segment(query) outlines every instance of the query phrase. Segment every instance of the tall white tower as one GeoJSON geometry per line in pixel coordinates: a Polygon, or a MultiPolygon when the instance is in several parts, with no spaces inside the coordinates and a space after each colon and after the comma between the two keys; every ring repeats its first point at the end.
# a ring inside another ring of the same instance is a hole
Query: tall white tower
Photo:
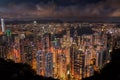
{"type": "Polygon", "coordinates": [[[5,31],[5,27],[4,20],[5,19],[1,18],[1,23],[2,31],[4,34],[5,31]]]}

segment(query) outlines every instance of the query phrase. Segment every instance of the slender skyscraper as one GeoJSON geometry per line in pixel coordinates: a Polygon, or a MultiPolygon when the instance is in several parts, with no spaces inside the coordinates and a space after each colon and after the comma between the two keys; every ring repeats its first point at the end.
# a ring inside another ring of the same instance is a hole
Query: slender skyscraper
{"type": "Polygon", "coordinates": [[[4,20],[5,19],[1,18],[1,23],[2,31],[4,34],[5,31],[5,27],[4,20]]]}

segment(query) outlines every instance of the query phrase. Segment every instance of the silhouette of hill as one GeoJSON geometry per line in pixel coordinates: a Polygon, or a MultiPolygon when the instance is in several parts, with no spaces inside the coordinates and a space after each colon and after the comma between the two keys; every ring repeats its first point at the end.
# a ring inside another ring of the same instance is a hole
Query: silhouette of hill
{"type": "Polygon", "coordinates": [[[86,16],[81,17],[83,16],[79,17],[80,18],[73,16],[75,17],[56,17],[58,18],[54,17],[48,17],[44,18],[46,17],[31,18],[5,18],[6,25],[7,24],[15,24],[28,23],[32,23],[34,20],[38,22],[39,23],[52,23],[50,22],[54,23],[53,22],[57,23],[70,22],[71,23],[76,22],[80,22],[95,23],[120,23],[120,17],[86,17],[88,16],[84,17],[86,16]]]}
{"type": "Polygon", "coordinates": [[[89,77],[82,80],[120,80],[120,49],[114,49],[112,53],[111,54],[111,62],[106,65],[100,72],[100,74],[96,73],[95,72],[94,76],[89,77]]]}
{"type": "Polygon", "coordinates": [[[50,77],[49,78],[37,75],[35,71],[34,71],[30,65],[22,63],[15,63],[14,61],[10,60],[5,60],[1,58],[0,59],[0,80],[57,80],[59,79],[54,79],[50,77]]]}

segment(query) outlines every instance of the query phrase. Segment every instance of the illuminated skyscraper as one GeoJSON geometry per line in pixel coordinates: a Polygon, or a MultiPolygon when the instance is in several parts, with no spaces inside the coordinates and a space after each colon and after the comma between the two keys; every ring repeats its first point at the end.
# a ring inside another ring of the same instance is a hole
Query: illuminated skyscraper
{"type": "Polygon", "coordinates": [[[5,27],[4,20],[5,19],[1,18],[1,23],[2,31],[4,34],[5,31],[5,27]]]}
{"type": "Polygon", "coordinates": [[[45,53],[45,76],[48,77],[53,77],[53,57],[52,53],[48,52],[49,53],[45,53]]]}
{"type": "Polygon", "coordinates": [[[36,54],[36,58],[37,66],[36,64],[37,68],[37,74],[42,75],[44,76],[45,68],[44,70],[45,65],[43,64],[45,64],[44,59],[44,52],[42,50],[38,50],[36,54]]]}
{"type": "Polygon", "coordinates": [[[32,54],[32,50],[33,48],[29,46],[24,46],[24,52],[25,58],[25,62],[31,65],[32,63],[33,55],[32,54]]]}
{"type": "Polygon", "coordinates": [[[66,56],[63,52],[60,56],[59,54],[60,61],[59,59],[60,63],[59,61],[60,65],[58,66],[60,67],[60,71],[59,74],[62,79],[65,79],[66,78],[67,70],[66,60],[66,56]]]}
{"type": "Polygon", "coordinates": [[[8,50],[6,46],[0,46],[0,58],[2,58],[6,59],[7,58],[7,54],[8,50]]]}

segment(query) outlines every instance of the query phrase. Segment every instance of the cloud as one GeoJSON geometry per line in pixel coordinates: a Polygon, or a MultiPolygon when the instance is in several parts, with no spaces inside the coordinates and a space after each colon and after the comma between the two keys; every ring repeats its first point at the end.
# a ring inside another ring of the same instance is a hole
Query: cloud
{"type": "Polygon", "coordinates": [[[120,18],[120,9],[118,9],[116,10],[109,15],[111,16],[118,17],[119,16],[120,18]]]}
{"type": "Polygon", "coordinates": [[[20,0],[15,0],[12,2],[9,1],[11,0],[6,0],[1,4],[4,4],[4,5],[0,7],[0,15],[4,17],[32,17],[30,18],[34,17],[38,17],[36,18],[41,17],[79,17],[83,16],[87,17],[85,16],[92,17],[112,17],[116,16],[115,17],[119,16],[120,18],[120,8],[119,10],[120,5],[118,4],[120,4],[120,0],[92,0],[94,1],[89,3],[88,4],[89,0],[70,0],[69,2],[66,0],[54,0],[54,3],[53,0],[52,0],[48,2],[48,0],[21,0],[20,4],[19,1],[20,0]],[[5,3],[6,3],[8,4],[5,5],[5,3]]]}

